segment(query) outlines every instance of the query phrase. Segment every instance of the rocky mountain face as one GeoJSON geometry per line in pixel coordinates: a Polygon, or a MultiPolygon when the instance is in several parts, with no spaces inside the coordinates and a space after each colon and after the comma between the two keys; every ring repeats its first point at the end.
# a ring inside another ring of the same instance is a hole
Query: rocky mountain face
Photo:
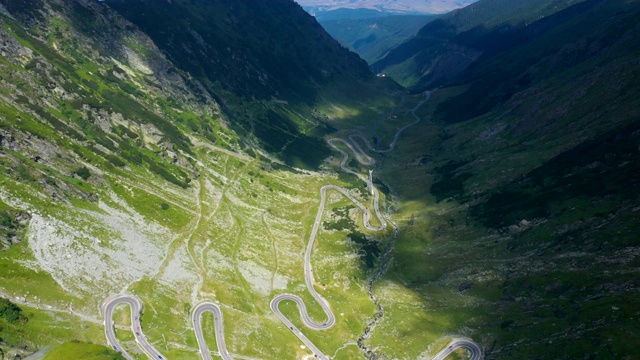
{"type": "MultiPolygon", "coordinates": [[[[113,359],[118,355],[83,342],[104,343],[104,320],[98,309],[106,297],[127,292],[145,300],[144,333],[170,358],[199,358],[191,314],[194,305],[205,300],[222,304],[230,352],[253,358],[301,358],[310,354],[268,308],[273,295],[288,292],[307,296],[302,260],[322,185],[337,184],[366,204],[371,200],[361,180],[345,172],[337,175],[342,158],[332,155],[325,141],[333,133],[347,140],[353,127],[378,148],[397,141],[395,150],[376,155],[375,184],[384,193],[381,203],[397,227],[377,236],[358,224],[362,211],[336,193],[329,196],[313,260],[317,286],[340,316],[335,328],[309,337],[335,357],[431,357],[452,333],[479,342],[487,358],[635,358],[638,335],[640,172],[640,61],[640,4],[624,0],[483,0],[426,25],[415,38],[397,48],[374,66],[416,90],[437,89],[430,93],[411,94],[369,72],[366,63],[333,40],[293,1],[205,0],[0,0],[0,297],[11,299],[0,304],[0,355],[25,356],[76,339],[52,354],[86,349],[113,359]],[[396,137],[398,128],[414,125],[396,137]]],[[[130,313],[116,310],[116,321],[124,327],[130,313]]],[[[136,342],[119,331],[120,341],[131,350],[136,342]]],[[[352,159],[346,165],[364,174],[369,170],[352,159]]],[[[312,304],[311,316],[321,318],[320,308],[312,304]]],[[[297,312],[283,303],[284,314],[297,312]]]]}
{"type": "MultiPolygon", "coordinates": [[[[329,152],[323,137],[354,113],[351,109],[371,95],[390,105],[387,89],[398,90],[394,84],[380,82],[371,74],[365,62],[332,39],[313,18],[292,1],[187,1],[0,0],[0,259],[2,269],[0,294],[34,309],[29,321],[16,327],[0,320],[0,348],[20,347],[27,353],[60,342],[76,339],[103,343],[94,314],[103,298],[145,278],[157,276],[154,293],[173,292],[201,276],[195,265],[179,266],[188,253],[178,240],[223,232],[213,223],[198,219],[217,218],[203,213],[222,207],[235,219],[224,226],[225,231],[243,232],[250,241],[264,241],[263,234],[251,230],[292,216],[288,209],[315,199],[315,191],[301,195],[303,170],[316,171],[329,152]],[[46,326],[62,329],[69,315],[84,313],[83,335],[54,332],[47,339],[39,335],[46,326]],[[55,318],[38,311],[43,305],[58,312],[55,318]],[[286,204],[265,215],[266,203],[286,204]],[[243,219],[263,221],[250,226],[243,219]],[[271,200],[257,200],[266,194],[271,200]]],[[[176,301],[190,302],[191,290],[169,296],[176,301]]],[[[376,103],[360,113],[365,117],[378,112],[376,103]]],[[[255,269],[258,265],[243,258],[244,267],[255,269]]],[[[263,264],[260,275],[275,265],[263,264]]],[[[269,258],[261,255],[250,261],[269,258]]]]}

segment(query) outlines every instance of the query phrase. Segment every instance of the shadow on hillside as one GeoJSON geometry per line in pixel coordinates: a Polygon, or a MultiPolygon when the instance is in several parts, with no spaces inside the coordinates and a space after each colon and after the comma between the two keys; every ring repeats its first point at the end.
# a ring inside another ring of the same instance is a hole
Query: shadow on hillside
{"type": "Polygon", "coordinates": [[[126,52],[133,50],[159,75],[181,74],[193,94],[205,92],[220,105],[233,129],[242,136],[250,133],[256,136],[269,152],[277,155],[289,165],[309,169],[317,169],[322,160],[330,154],[327,146],[319,139],[333,130],[319,120],[311,120],[316,124],[308,125],[306,119],[294,119],[289,111],[282,111],[282,104],[296,112],[308,113],[326,86],[343,83],[347,84],[371,78],[368,67],[356,54],[349,52],[328,36],[316,21],[293,2],[284,1],[244,3],[208,2],[163,2],[142,0],[128,1],[113,0],[105,3],[72,1],[67,4],[71,9],[71,19],[76,29],[91,39],[98,39],[113,56],[126,63],[131,61],[126,52]],[[148,58],[145,49],[150,44],[136,44],[129,35],[138,28],[147,35],[171,63],[148,58]],[[135,25],[119,24],[105,8],[113,10],[135,25]]]}

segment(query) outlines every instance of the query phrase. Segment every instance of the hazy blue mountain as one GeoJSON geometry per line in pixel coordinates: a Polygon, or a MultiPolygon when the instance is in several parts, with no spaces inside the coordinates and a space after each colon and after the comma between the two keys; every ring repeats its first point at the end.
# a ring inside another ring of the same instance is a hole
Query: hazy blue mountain
{"type": "Polygon", "coordinates": [[[365,19],[376,18],[394,15],[394,13],[387,12],[374,9],[356,9],[340,8],[329,11],[324,10],[320,7],[304,7],[304,9],[322,23],[327,21],[347,19],[365,19]]]}
{"type": "Polygon", "coordinates": [[[357,53],[370,64],[381,58],[391,49],[413,36],[428,22],[433,20],[436,17],[432,15],[389,15],[391,16],[356,19],[351,18],[330,20],[328,19],[317,19],[329,34],[343,44],[357,53]]]}
{"type": "Polygon", "coordinates": [[[370,10],[376,11],[380,14],[401,14],[405,15],[418,14],[440,14],[469,5],[478,0],[404,0],[400,1],[394,0],[295,0],[307,10],[316,16],[320,19],[339,18],[357,18],[374,14],[370,10]]]}

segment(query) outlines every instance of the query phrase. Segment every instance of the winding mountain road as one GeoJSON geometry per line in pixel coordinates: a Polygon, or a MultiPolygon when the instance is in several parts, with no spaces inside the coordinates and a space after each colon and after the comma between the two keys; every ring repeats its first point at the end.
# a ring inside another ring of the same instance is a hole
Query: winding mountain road
{"type": "MultiPolygon", "coordinates": [[[[353,145],[352,147],[347,141],[340,139],[330,139],[329,142],[333,140],[340,141],[344,143],[353,151],[356,158],[362,165],[371,165],[375,164],[375,160],[366,154],[356,139],[360,139],[365,144],[370,151],[380,153],[387,153],[393,151],[400,136],[406,129],[420,122],[422,120],[416,115],[415,111],[421,107],[424,103],[430,99],[431,95],[431,91],[425,91],[425,98],[416,105],[411,111],[412,115],[416,120],[408,124],[397,130],[392,141],[387,149],[375,149],[363,135],[359,134],[353,134],[349,135],[349,139],[353,145]]],[[[341,166],[343,170],[348,171],[344,167],[345,160],[341,166]]],[[[345,154],[342,150],[337,150],[344,154],[345,154]]]]}
{"type": "Polygon", "coordinates": [[[206,343],[202,329],[201,321],[203,313],[208,311],[214,313],[214,322],[216,342],[217,342],[219,355],[225,360],[231,360],[233,359],[228,352],[226,348],[226,344],[224,338],[223,317],[222,312],[219,306],[210,302],[205,302],[197,305],[192,314],[193,325],[201,355],[204,360],[212,360],[211,354],[206,343]]]}
{"type": "MultiPolygon", "coordinates": [[[[373,194],[373,209],[380,225],[371,226],[371,213],[365,206],[351,195],[348,190],[334,185],[323,186],[320,191],[320,202],[307,245],[304,258],[304,276],[307,289],[324,311],[327,319],[321,323],[315,322],[309,315],[305,304],[301,298],[292,294],[281,294],[274,297],[270,303],[271,309],[289,329],[297,337],[311,350],[317,359],[330,360],[327,356],[300,331],[279,309],[279,304],[284,301],[292,301],[297,305],[301,319],[305,326],[313,330],[327,330],[334,326],[336,319],[327,300],[315,290],[311,261],[311,255],[323,214],[328,190],[337,191],[353,202],[363,213],[363,225],[370,231],[380,231],[386,229],[387,222],[379,210],[379,192],[369,178],[345,167],[350,155],[336,145],[340,143],[349,149],[360,164],[367,166],[375,164],[375,160],[365,153],[356,139],[360,139],[372,152],[385,153],[393,150],[401,133],[409,127],[418,123],[421,119],[414,113],[430,96],[430,92],[426,92],[425,97],[411,112],[416,120],[397,131],[388,149],[379,150],[374,149],[366,138],[359,134],[349,135],[349,142],[341,138],[332,138],[327,141],[332,147],[344,156],[340,165],[343,171],[353,174],[365,182],[373,194]]],[[[115,335],[113,316],[114,309],[119,305],[126,304],[131,307],[131,328],[138,344],[147,355],[154,359],[165,359],[147,340],[141,330],[139,316],[143,305],[136,297],[124,295],[105,300],[102,307],[105,319],[105,333],[109,344],[116,350],[121,352],[126,359],[133,359],[121,346],[115,335]]],[[[211,352],[206,344],[201,323],[202,315],[206,312],[212,312],[214,316],[215,335],[219,355],[225,360],[234,359],[227,350],[224,338],[223,315],[219,306],[210,302],[204,302],[197,305],[192,313],[192,320],[201,356],[205,360],[212,360],[211,352]]],[[[482,349],[472,341],[464,339],[455,339],[433,359],[440,360],[445,358],[458,348],[465,348],[472,352],[472,360],[482,359],[482,349]]]]}
{"type": "Polygon", "coordinates": [[[105,299],[102,305],[102,309],[105,319],[105,335],[110,346],[115,350],[121,352],[126,359],[135,360],[132,356],[126,352],[117,339],[115,333],[115,324],[113,321],[113,314],[117,306],[124,304],[129,305],[130,309],[131,323],[131,329],[134,334],[136,342],[143,351],[150,357],[154,359],[165,359],[147,340],[142,331],[140,320],[140,315],[142,311],[142,303],[137,297],[126,295],[105,299]]]}
{"type": "Polygon", "coordinates": [[[442,360],[444,359],[456,350],[460,348],[464,348],[468,349],[471,353],[471,360],[478,360],[482,359],[482,351],[480,347],[475,343],[469,340],[463,339],[454,339],[442,350],[431,360],[442,360]]]}
{"type": "Polygon", "coordinates": [[[367,229],[375,231],[386,229],[387,224],[378,209],[379,195],[378,191],[374,187],[374,203],[376,214],[381,224],[380,226],[372,226],[370,223],[370,214],[364,205],[357,200],[346,190],[340,187],[333,185],[328,185],[321,188],[321,199],[319,207],[306,249],[304,261],[304,272],[306,285],[308,290],[314,298],[320,305],[327,316],[327,320],[322,323],[316,323],[309,316],[304,303],[298,296],[290,294],[282,294],[275,297],[271,302],[271,308],[276,314],[303,343],[313,351],[316,356],[322,359],[328,359],[309,339],[280,312],[278,305],[283,301],[288,300],[293,301],[297,304],[302,321],[309,328],[315,330],[325,330],[331,328],[335,323],[336,319],[327,302],[315,289],[311,264],[311,255],[324,210],[328,190],[338,191],[353,202],[363,211],[363,217],[364,225],[367,229]]]}

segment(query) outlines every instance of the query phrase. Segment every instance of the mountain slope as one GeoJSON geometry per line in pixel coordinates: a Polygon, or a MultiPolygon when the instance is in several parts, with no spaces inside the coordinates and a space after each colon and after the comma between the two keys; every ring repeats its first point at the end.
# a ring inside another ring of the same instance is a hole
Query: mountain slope
{"type": "Polygon", "coordinates": [[[324,29],[334,38],[357,53],[365,60],[369,63],[373,62],[384,56],[389,50],[413,36],[421,28],[428,22],[432,20],[432,16],[392,16],[379,17],[362,19],[353,19],[319,20],[324,29]]]}
{"type": "Polygon", "coordinates": [[[289,101],[313,101],[318,88],[336,76],[366,78],[369,74],[365,65],[342,50],[338,44],[332,41],[313,18],[309,16],[297,5],[289,1],[275,1],[268,4],[251,1],[213,2],[200,1],[192,4],[184,1],[169,2],[145,1],[121,1],[112,0],[105,2],[150,36],[171,61],[201,80],[210,90],[216,90],[212,84],[219,82],[222,89],[247,98],[269,99],[273,96],[289,101]],[[160,18],[167,20],[165,26],[159,27],[155,22],[160,18]]]}
{"type": "MultiPolygon", "coordinates": [[[[622,1],[584,1],[514,31],[496,32],[481,38],[488,44],[499,45],[486,52],[465,71],[434,92],[432,107],[421,114],[434,122],[420,124],[405,140],[404,154],[393,154],[383,177],[390,182],[396,178],[397,192],[414,207],[401,211],[401,234],[397,242],[394,268],[388,274],[390,284],[379,292],[393,291],[393,283],[405,283],[424,300],[419,304],[433,312],[449,314],[450,327],[484,341],[487,358],[633,358],[636,352],[629,344],[637,341],[640,331],[634,319],[638,316],[638,242],[640,170],[640,110],[635,99],[640,95],[640,33],[637,27],[640,11],[640,3],[622,1]],[[398,172],[405,171],[399,185],[397,179],[398,172]]],[[[391,324],[383,321],[370,343],[374,346],[389,343],[391,324]]],[[[405,331],[426,331],[442,324],[425,317],[426,325],[408,324],[405,331]]],[[[391,309],[387,316],[397,319],[411,316],[413,309],[391,309]]]]}
{"type": "Polygon", "coordinates": [[[329,36],[315,20],[294,3],[281,0],[267,4],[250,1],[187,2],[127,1],[112,0],[105,3],[144,31],[176,67],[196,78],[212,96],[218,100],[232,119],[231,125],[239,134],[252,133],[270,153],[279,153],[282,159],[299,167],[316,168],[330,152],[324,143],[314,140],[314,136],[322,136],[330,130],[320,118],[309,119],[306,113],[312,112],[313,104],[333,95],[325,93],[328,88],[335,88],[343,101],[352,96],[351,84],[372,81],[372,76],[365,63],[354,54],[347,51],[329,36]],[[290,108],[289,113],[281,111],[280,107],[269,106],[247,118],[244,103],[256,100],[266,102],[277,101],[286,103],[290,108]],[[157,26],[157,18],[167,19],[165,26],[157,26]],[[304,148],[314,148],[314,152],[300,152],[304,148]],[[291,117],[290,110],[300,113],[295,117],[291,117]]]}
{"type": "Polygon", "coordinates": [[[497,33],[508,33],[514,28],[519,28],[540,18],[554,13],[572,4],[579,2],[579,0],[543,0],[525,1],[485,0],[447,14],[423,27],[415,37],[391,50],[386,57],[372,64],[373,71],[386,73],[404,86],[414,88],[421,88],[437,86],[449,80],[465,69],[485,52],[490,50],[496,44],[485,41],[497,33]]]}
{"type": "MultiPolygon", "coordinates": [[[[148,338],[166,342],[161,348],[171,358],[198,358],[189,310],[205,299],[225,305],[225,328],[230,339],[230,351],[260,358],[308,355],[293,334],[269,311],[269,299],[282,292],[305,294],[301,255],[310,224],[309,211],[318,207],[318,189],[329,182],[352,188],[358,196],[354,179],[339,179],[323,136],[347,121],[364,122],[385,112],[399,100],[385,94],[399,88],[374,77],[360,58],[342,48],[307,14],[290,1],[276,1],[255,7],[235,1],[126,3],[183,25],[191,20],[191,27],[167,29],[165,22],[150,24],[143,14],[127,14],[122,3],[81,0],[1,0],[0,5],[0,230],[0,295],[22,308],[26,320],[0,326],[0,353],[23,356],[74,340],[104,344],[104,323],[99,307],[105,298],[123,293],[135,294],[145,301],[144,330],[148,338]],[[281,50],[269,57],[268,48],[281,50]]],[[[346,243],[344,230],[324,234],[339,246],[320,250],[350,255],[336,258],[332,265],[348,270],[344,284],[349,287],[333,305],[342,312],[355,303],[354,324],[341,323],[324,336],[327,351],[338,351],[344,339],[355,343],[375,310],[365,288],[368,268],[358,255],[362,246],[346,243]]],[[[131,337],[116,330],[125,350],[137,347],[131,337]]],[[[116,310],[116,323],[126,326],[125,310],[116,310]]],[[[327,204],[327,209],[345,206],[344,202],[327,204]]],[[[310,303],[312,314],[321,311],[310,303]]],[[[114,357],[103,348],[96,351],[114,357]]]]}

